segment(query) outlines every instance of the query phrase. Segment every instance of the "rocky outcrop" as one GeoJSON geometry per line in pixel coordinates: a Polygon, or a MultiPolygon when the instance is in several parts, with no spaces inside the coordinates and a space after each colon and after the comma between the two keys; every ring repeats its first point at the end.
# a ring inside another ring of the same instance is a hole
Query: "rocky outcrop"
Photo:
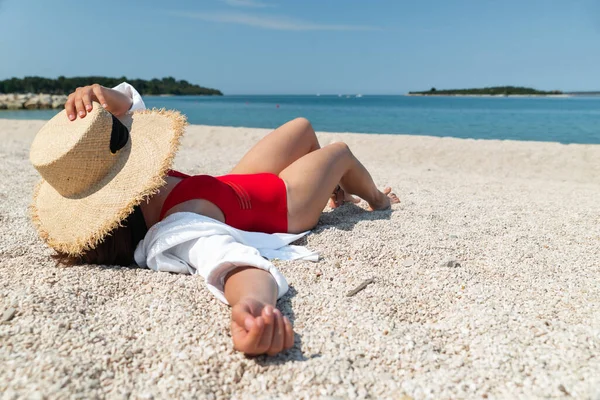
{"type": "Polygon", "coordinates": [[[0,94],[0,110],[5,109],[11,110],[26,109],[57,109],[63,107],[67,100],[67,95],[60,95],[38,94],[29,93],[27,94],[0,94]]]}

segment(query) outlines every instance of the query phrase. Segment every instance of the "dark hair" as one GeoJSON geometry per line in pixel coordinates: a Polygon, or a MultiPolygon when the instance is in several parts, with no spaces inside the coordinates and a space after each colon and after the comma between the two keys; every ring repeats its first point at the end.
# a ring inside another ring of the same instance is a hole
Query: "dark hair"
{"type": "Polygon", "coordinates": [[[59,263],[69,265],[92,264],[129,266],[134,264],[134,252],[137,245],[143,238],[147,231],[147,229],[140,206],[136,206],[133,213],[126,218],[123,223],[112,231],[94,248],[86,251],[82,254],[78,256],[74,256],[63,253],[59,253],[53,256],[59,263]]]}

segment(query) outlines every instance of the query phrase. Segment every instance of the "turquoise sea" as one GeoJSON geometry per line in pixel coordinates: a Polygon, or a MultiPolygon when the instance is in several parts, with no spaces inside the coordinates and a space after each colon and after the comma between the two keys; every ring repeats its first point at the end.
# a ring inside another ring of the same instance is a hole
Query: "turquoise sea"
{"type": "MultiPolygon", "coordinates": [[[[465,138],[525,140],[600,144],[600,97],[536,98],[502,97],[423,97],[366,95],[361,97],[330,95],[229,95],[221,97],[184,96],[143,98],[148,107],[161,107],[177,109],[185,113],[192,124],[274,128],[296,117],[302,116],[310,120],[317,131],[429,135],[465,138]]],[[[0,111],[0,118],[35,119],[48,119],[57,111],[0,111]]]]}

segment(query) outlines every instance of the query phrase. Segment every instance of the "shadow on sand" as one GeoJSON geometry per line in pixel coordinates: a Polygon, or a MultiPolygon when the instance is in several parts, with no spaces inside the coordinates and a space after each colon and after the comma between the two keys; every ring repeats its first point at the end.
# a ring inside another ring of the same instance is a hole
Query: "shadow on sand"
{"type": "MultiPolygon", "coordinates": [[[[312,229],[312,234],[319,234],[328,229],[333,228],[339,229],[345,231],[352,231],[357,223],[364,221],[389,220],[391,217],[392,209],[377,211],[368,211],[354,204],[347,203],[342,206],[327,212],[322,213],[318,223],[316,227],[312,229]]],[[[306,235],[293,243],[295,245],[306,246],[308,242],[306,235]]]]}
{"type": "MultiPolygon", "coordinates": [[[[318,224],[312,231],[315,234],[319,234],[325,230],[333,227],[350,232],[359,221],[370,221],[390,219],[392,211],[391,209],[380,211],[368,211],[354,204],[347,203],[347,204],[322,214],[318,224]]],[[[253,360],[257,363],[262,366],[280,365],[292,361],[307,361],[312,359],[321,357],[321,353],[309,354],[305,354],[302,349],[302,336],[296,333],[294,347],[273,357],[265,356],[254,357],[253,360]]],[[[285,316],[287,316],[294,326],[295,320],[295,315],[291,305],[291,299],[298,294],[294,287],[290,285],[288,293],[278,301],[277,306],[285,316]]],[[[304,237],[293,243],[299,245],[307,245],[307,239],[304,237]]]]}
{"type": "Polygon", "coordinates": [[[368,211],[354,204],[346,203],[346,204],[330,211],[322,213],[318,224],[313,231],[315,233],[319,233],[325,229],[332,227],[343,230],[348,231],[352,230],[356,224],[362,221],[388,220],[391,218],[392,210],[390,209],[378,211],[368,211]]]}
{"type": "MultiPolygon", "coordinates": [[[[304,354],[302,347],[302,336],[295,332],[294,346],[289,350],[282,352],[275,356],[268,356],[264,355],[252,358],[258,365],[265,366],[280,365],[291,361],[295,362],[308,360],[321,357],[321,354],[317,353],[308,355],[304,354]]],[[[277,307],[282,311],[283,315],[288,316],[293,326],[295,323],[295,315],[291,306],[291,300],[297,293],[294,287],[290,285],[288,291],[277,303],[277,307]]]]}

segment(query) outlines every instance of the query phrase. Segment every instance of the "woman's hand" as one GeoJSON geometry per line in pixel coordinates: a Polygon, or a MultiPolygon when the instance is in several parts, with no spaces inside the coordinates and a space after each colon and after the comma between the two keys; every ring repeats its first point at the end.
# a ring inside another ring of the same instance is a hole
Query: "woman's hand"
{"type": "Polygon", "coordinates": [[[274,355],[293,346],[294,342],[294,334],[291,323],[288,318],[283,316],[279,310],[274,307],[276,303],[278,290],[276,281],[268,271],[252,267],[240,267],[227,274],[225,281],[224,293],[227,300],[232,306],[231,333],[235,349],[249,355],[256,355],[263,354],[274,355]]]}
{"type": "Polygon", "coordinates": [[[231,332],[235,349],[249,355],[254,355],[267,354],[271,356],[275,355],[283,350],[291,348],[294,343],[294,333],[291,323],[287,317],[284,317],[278,309],[272,306],[251,298],[247,298],[239,301],[232,309],[231,332]]]}
{"type": "Polygon", "coordinates": [[[75,92],[71,93],[68,97],[65,107],[68,118],[72,121],[78,117],[83,118],[93,109],[92,101],[98,102],[108,111],[117,116],[121,116],[131,108],[132,103],[132,99],[120,92],[109,88],[104,87],[98,84],[77,88],[75,92]]]}

